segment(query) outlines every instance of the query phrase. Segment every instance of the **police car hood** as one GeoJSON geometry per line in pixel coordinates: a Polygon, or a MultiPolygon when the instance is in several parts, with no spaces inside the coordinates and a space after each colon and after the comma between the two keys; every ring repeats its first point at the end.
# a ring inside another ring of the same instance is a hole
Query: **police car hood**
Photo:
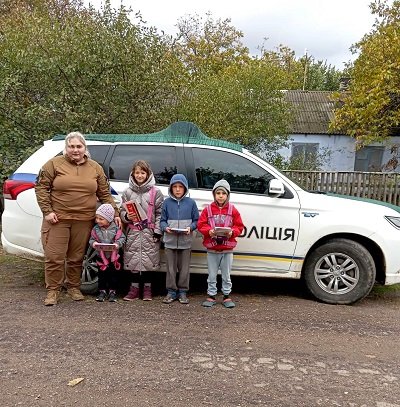
{"type": "Polygon", "coordinates": [[[400,216],[400,207],[392,204],[380,201],[364,198],[329,193],[309,192],[303,191],[300,196],[301,206],[301,211],[322,212],[338,212],[345,211],[346,214],[353,213],[355,217],[388,216],[400,216]]]}

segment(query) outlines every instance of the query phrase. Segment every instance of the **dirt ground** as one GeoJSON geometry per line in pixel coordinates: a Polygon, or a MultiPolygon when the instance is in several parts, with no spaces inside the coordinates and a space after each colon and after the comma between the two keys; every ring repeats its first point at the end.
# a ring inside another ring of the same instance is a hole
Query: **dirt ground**
{"type": "Polygon", "coordinates": [[[206,285],[206,276],[193,275],[191,283],[190,305],[175,303],[168,305],[162,304],[164,275],[158,275],[154,301],[146,302],[97,303],[92,295],[81,302],[73,302],[64,292],[59,305],[52,307],[43,306],[44,295],[42,264],[0,254],[0,405],[4,407],[19,406],[205,406],[358,406],[400,407],[400,366],[399,337],[400,287],[377,288],[364,300],[352,306],[335,306],[318,303],[308,295],[300,281],[233,278],[235,309],[224,309],[220,303],[211,309],[201,307],[206,285]],[[69,385],[73,379],[84,379],[75,385],[69,385]]]}

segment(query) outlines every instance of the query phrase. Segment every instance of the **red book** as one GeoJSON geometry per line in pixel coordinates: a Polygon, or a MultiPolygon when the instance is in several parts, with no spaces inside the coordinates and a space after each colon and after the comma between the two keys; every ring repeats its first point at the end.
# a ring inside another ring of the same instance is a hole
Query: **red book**
{"type": "Polygon", "coordinates": [[[128,202],[123,203],[123,205],[127,212],[134,217],[132,220],[133,223],[137,223],[143,221],[147,219],[147,217],[143,209],[140,205],[135,202],[131,201],[126,201],[128,202]]]}

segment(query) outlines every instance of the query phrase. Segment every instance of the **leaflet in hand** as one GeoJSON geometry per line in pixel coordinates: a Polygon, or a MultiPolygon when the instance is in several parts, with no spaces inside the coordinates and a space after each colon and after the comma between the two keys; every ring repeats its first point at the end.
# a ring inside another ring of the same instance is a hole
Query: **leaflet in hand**
{"type": "Polygon", "coordinates": [[[125,208],[129,215],[133,215],[132,223],[137,223],[143,221],[147,219],[147,216],[141,205],[135,202],[131,201],[128,201],[123,203],[124,208],[125,208]]]}
{"type": "Polygon", "coordinates": [[[187,232],[187,228],[170,228],[170,230],[176,233],[185,233],[187,232]]]}
{"type": "Polygon", "coordinates": [[[220,227],[216,226],[214,229],[216,235],[219,236],[228,236],[232,230],[230,227],[220,227]]]}
{"type": "Polygon", "coordinates": [[[97,243],[95,249],[98,250],[107,251],[111,251],[116,250],[116,246],[114,244],[110,243],[97,243]]]}

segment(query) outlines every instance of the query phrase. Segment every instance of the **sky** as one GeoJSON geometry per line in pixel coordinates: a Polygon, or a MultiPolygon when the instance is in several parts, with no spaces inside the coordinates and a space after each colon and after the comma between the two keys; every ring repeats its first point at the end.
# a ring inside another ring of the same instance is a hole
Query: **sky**
{"type": "MultiPolygon", "coordinates": [[[[179,18],[189,15],[196,15],[204,16],[207,12],[211,13],[213,20],[230,18],[232,26],[242,31],[244,35],[243,42],[253,55],[260,55],[258,50],[261,45],[268,50],[274,50],[281,44],[287,46],[295,51],[296,57],[300,57],[306,53],[335,67],[340,70],[344,68],[344,63],[355,59],[357,55],[352,55],[349,48],[372,29],[375,17],[371,14],[369,6],[371,0],[247,0],[241,1],[223,0],[111,0],[112,7],[118,8],[122,2],[127,7],[131,7],[135,13],[139,11],[147,24],[172,35],[176,33],[176,24],[179,18]]],[[[99,8],[104,0],[84,0],[85,4],[91,3],[95,8],[99,8]]]]}

